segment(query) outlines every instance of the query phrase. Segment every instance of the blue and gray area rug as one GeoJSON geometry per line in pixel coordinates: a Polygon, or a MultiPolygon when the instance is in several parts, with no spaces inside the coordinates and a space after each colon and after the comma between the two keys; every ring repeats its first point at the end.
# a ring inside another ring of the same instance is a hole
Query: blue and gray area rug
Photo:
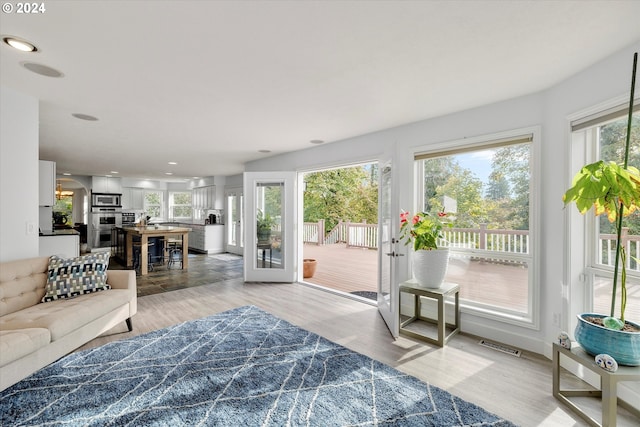
{"type": "Polygon", "coordinates": [[[295,326],[253,306],[246,306],[215,315],[69,355],[0,393],[0,425],[15,426],[25,425],[176,426],[393,426],[513,426],[513,424],[431,385],[295,326]]]}

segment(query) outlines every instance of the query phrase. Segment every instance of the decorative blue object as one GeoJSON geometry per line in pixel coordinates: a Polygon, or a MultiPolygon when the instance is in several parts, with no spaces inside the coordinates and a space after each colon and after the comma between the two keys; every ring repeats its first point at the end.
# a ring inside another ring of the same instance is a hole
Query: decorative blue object
{"type": "Polygon", "coordinates": [[[0,426],[40,425],[185,426],[338,426],[342,425],[381,426],[480,426],[511,427],[515,425],[441,389],[289,323],[253,306],[246,306],[127,339],[118,340],[97,348],[70,354],[0,393],[0,426]]]}
{"type": "Polygon", "coordinates": [[[607,354],[600,354],[595,357],[595,363],[600,367],[605,370],[610,372],[614,372],[618,370],[618,365],[614,358],[607,354]]]}
{"type": "Polygon", "coordinates": [[[559,334],[558,338],[558,342],[560,346],[567,349],[571,349],[571,341],[568,334],[568,333],[564,332],[564,331],[559,334]]]}
{"type": "Polygon", "coordinates": [[[603,325],[609,329],[616,330],[622,330],[624,326],[624,324],[620,319],[613,317],[605,317],[603,320],[603,325]]]}
{"type": "MultiPolygon", "coordinates": [[[[585,313],[578,316],[578,323],[574,335],[576,340],[588,354],[595,356],[601,354],[609,354],[619,365],[636,366],[640,366],[640,332],[616,331],[589,322],[584,318],[591,317],[604,319],[606,316],[599,314],[585,313]]],[[[627,321],[628,323],[632,324],[640,329],[640,325],[627,321]]]]}

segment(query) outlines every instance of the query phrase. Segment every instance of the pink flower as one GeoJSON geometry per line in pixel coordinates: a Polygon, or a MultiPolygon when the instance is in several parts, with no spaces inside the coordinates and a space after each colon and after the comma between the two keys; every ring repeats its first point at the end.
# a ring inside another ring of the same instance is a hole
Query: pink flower
{"type": "Polygon", "coordinates": [[[442,217],[446,217],[448,215],[444,212],[440,212],[439,211],[438,216],[442,218],[442,217]]]}
{"type": "Polygon", "coordinates": [[[420,223],[420,217],[419,215],[415,215],[412,220],[413,225],[416,225],[419,221],[420,223]]]}
{"type": "Polygon", "coordinates": [[[400,216],[401,224],[403,224],[407,222],[407,218],[409,214],[409,212],[401,212],[400,216]]]}

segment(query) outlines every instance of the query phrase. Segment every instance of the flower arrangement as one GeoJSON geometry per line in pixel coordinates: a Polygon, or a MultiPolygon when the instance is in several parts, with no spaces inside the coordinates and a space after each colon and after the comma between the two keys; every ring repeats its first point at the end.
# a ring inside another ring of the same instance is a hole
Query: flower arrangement
{"type": "Polygon", "coordinates": [[[413,242],[413,247],[415,251],[422,250],[431,250],[438,249],[438,240],[443,239],[442,229],[446,226],[452,227],[451,223],[447,221],[447,213],[441,211],[436,215],[426,212],[419,212],[412,217],[411,222],[409,220],[410,213],[402,211],[400,215],[400,225],[401,240],[405,239],[405,246],[413,242]]]}

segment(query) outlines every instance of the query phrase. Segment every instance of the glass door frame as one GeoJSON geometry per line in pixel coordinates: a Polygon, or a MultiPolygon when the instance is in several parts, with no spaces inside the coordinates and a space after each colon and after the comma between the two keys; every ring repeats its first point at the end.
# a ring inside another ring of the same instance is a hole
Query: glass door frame
{"type": "Polygon", "coordinates": [[[243,255],[244,247],[244,225],[243,221],[244,195],[242,187],[225,188],[225,216],[225,248],[226,252],[243,255]],[[236,237],[235,243],[230,242],[229,236],[231,232],[234,232],[236,237]],[[234,197],[234,202],[235,206],[231,206],[229,199],[230,197],[234,197]],[[233,214],[235,212],[235,217],[233,214]]]}
{"type": "Polygon", "coordinates": [[[245,172],[243,177],[244,189],[244,278],[244,282],[278,282],[291,283],[295,282],[298,268],[297,255],[298,251],[297,238],[298,234],[297,230],[298,224],[295,206],[297,198],[297,172],[281,171],[279,172],[245,172]],[[257,195],[257,189],[266,184],[283,185],[283,192],[280,225],[281,238],[280,245],[281,267],[273,268],[264,266],[257,262],[259,250],[264,250],[258,246],[257,214],[258,210],[257,195]]]}

